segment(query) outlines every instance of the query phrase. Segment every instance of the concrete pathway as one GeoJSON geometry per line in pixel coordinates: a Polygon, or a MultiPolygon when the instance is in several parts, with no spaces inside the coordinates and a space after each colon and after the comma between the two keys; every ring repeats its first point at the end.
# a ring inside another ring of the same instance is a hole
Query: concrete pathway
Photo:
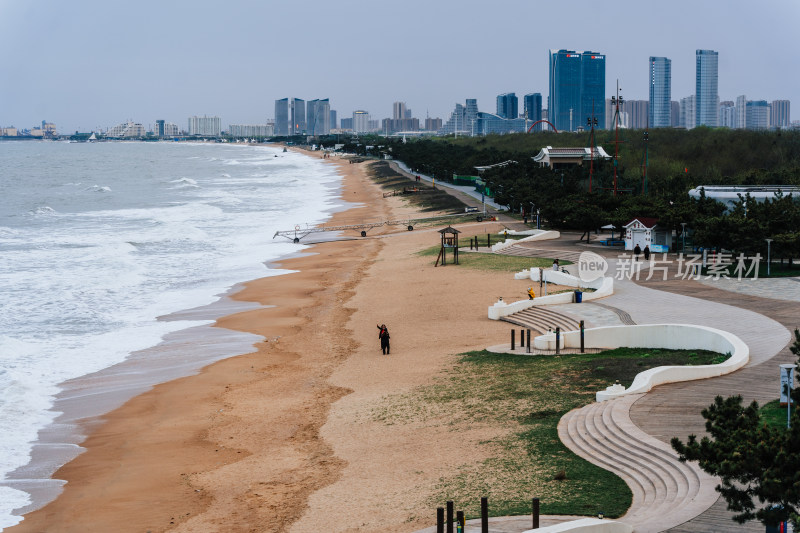
{"type": "MultiPolygon", "coordinates": [[[[688,435],[680,415],[702,419],[698,412],[714,400],[698,393],[724,378],[658,387],[650,393],[590,405],[565,416],[559,428],[560,436],[567,446],[588,460],[620,475],[634,491],[633,505],[621,520],[634,526],[636,532],[673,530],[678,531],[754,531],[762,529],[754,523],[740,530],[725,512],[720,513],[718,495],[714,489],[718,481],[703,473],[695,464],[681,464],[668,444],[669,437],[688,435]],[[679,385],[692,393],[677,414],[669,405],[677,399],[674,394],[653,394],[679,385]],[[713,518],[705,521],[698,519],[707,514],[713,518]],[[652,398],[661,398],[661,402],[647,402],[652,398]],[[698,521],[695,529],[691,525],[692,520],[698,521]],[[639,404],[648,408],[637,410],[639,404]]],[[[758,367],[778,355],[790,340],[790,333],[783,324],[758,312],[725,302],[689,296],[700,283],[673,279],[673,285],[684,283],[684,290],[656,290],[656,276],[650,284],[627,279],[615,280],[615,294],[594,305],[574,304],[559,306],[559,312],[582,317],[600,309],[613,312],[620,321],[627,323],[690,323],[718,328],[738,335],[751,348],[751,359],[735,387],[727,389],[728,394],[764,380],[764,372],[758,367]]],[[[535,255],[573,257],[575,244],[563,239],[532,246],[522,254],[517,246],[514,255],[535,255]]],[[[617,272],[616,257],[608,257],[610,275],[617,272]]],[[[782,288],[765,288],[773,293],[780,292],[782,288]]],[[[702,434],[696,428],[697,424],[692,423],[693,433],[702,434]]]]}

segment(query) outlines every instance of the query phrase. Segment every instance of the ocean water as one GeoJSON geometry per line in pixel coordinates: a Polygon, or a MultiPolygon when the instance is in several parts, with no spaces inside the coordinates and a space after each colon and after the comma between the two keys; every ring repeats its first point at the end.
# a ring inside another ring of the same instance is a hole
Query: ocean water
{"type": "Polygon", "coordinates": [[[338,194],[340,179],[333,166],[315,158],[272,147],[197,143],[113,143],[1,142],[0,147],[0,445],[0,529],[19,522],[19,513],[36,503],[37,485],[42,489],[39,498],[53,498],[59,482],[46,479],[56,467],[79,452],[80,431],[71,423],[116,406],[121,401],[118,394],[104,403],[110,391],[139,392],[154,382],[185,374],[217,358],[244,352],[259,338],[208,327],[214,317],[240,307],[219,300],[238,283],[283,272],[266,266],[272,260],[304,249],[273,234],[277,231],[322,222],[341,206],[338,194]],[[192,339],[209,339],[201,350],[192,339]]]}

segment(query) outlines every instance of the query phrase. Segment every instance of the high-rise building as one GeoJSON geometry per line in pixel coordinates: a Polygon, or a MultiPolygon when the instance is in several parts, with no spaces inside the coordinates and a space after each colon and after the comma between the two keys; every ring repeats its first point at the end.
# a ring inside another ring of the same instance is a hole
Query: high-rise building
{"type": "Polygon", "coordinates": [[[337,115],[337,111],[335,110],[330,110],[330,128],[332,129],[336,129],[338,128],[337,115]]]}
{"type": "Polygon", "coordinates": [[[353,112],[352,121],[353,119],[353,131],[357,133],[365,133],[370,131],[370,116],[368,112],[363,110],[357,110],[353,112]]]}
{"type": "Polygon", "coordinates": [[[351,117],[341,118],[340,129],[344,130],[348,130],[352,131],[353,129],[353,118],[351,117]]]}
{"type": "Polygon", "coordinates": [[[649,100],[625,100],[624,104],[628,117],[627,127],[633,129],[645,129],[648,127],[649,113],[649,100]]]}
{"type": "Polygon", "coordinates": [[[747,118],[746,110],[747,100],[746,95],[741,95],[737,97],[735,105],[736,111],[736,122],[735,127],[738,129],[744,129],[747,127],[746,116],[747,118]]]}
{"type": "MultiPolygon", "coordinates": [[[[141,123],[127,122],[115,126],[106,132],[106,137],[111,138],[137,138],[144,137],[146,133],[145,129],[141,123]]],[[[38,134],[32,133],[33,136],[43,136],[43,131],[36,128],[40,133],[38,134]]]]}
{"type": "Polygon", "coordinates": [[[195,135],[215,137],[220,136],[221,132],[221,122],[219,117],[215,116],[211,117],[205,116],[201,117],[193,116],[188,118],[188,135],[195,135]]]}
{"type": "Polygon", "coordinates": [[[154,130],[154,135],[158,137],[173,137],[178,135],[178,128],[176,124],[170,123],[166,123],[164,119],[156,120],[156,126],[154,130]]]}
{"type": "Polygon", "coordinates": [[[425,118],[425,131],[437,131],[442,129],[442,118],[425,118]]]}
{"type": "MultiPolygon", "coordinates": [[[[524,109],[524,115],[527,120],[534,122],[542,120],[542,97],[541,93],[531,93],[526,95],[523,97],[524,109]]],[[[537,124],[534,128],[535,131],[542,131],[542,124],[537,124]]]]}
{"type": "Polygon", "coordinates": [[[770,115],[768,102],[764,100],[757,101],[748,101],[746,105],[746,128],[750,130],[761,130],[768,129],[769,125],[769,115],[770,115]]]}
{"type": "Polygon", "coordinates": [[[733,101],[722,101],[719,106],[719,127],[736,128],[736,108],[733,101]]]}
{"type": "Polygon", "coordinates": [[[278,136],[285,136],[289,135],[291,121],[289,117],[289,98],[284,98],[275,101],[275,134],[278,136]]]}
{"type": "Polygon", "coordinates": [[[676,101],[670,101],[670,121],[672,127],[679,127],[680,123],[680,102],[676,101]]]}
{"type": "Polygon", "coordinates": [[[513,119],[518,118],[518,99],[514,92],[501,94],[496,97],[496,115],[503,118],[513,119]]]}
{"type": "Polygon", "coordinates": [[[718,127],[718,109],[719,105],[718,88],[718,52],[711,50],[703,50],[697,49],[696,54],[695,126],[703,125],[711,127],[718,127]]]}
{"type": "Polygon", "coordinates": [[[693,129],[696,125],[695,115],[696,111],[695,96],[691,95],[680,100],[680,117],[679,126],[686,129],[693,129]]]}
{"type": "Polygon", "coordinates": [[[446,134],[469,135],[474,133],[474,128],[478,113],[477,99],[466,99],[465,105],[456,104],[455,108],[447,122],[443,125],[442,132],[446,134]]]}
{"type": "Polygon", "coordinates": [[[771,108],[770,127],[782,129],[785,128],[789,128],[791,124],[790,117],[790,100],[776,100],[771,103],[771,108]]]}
{"type": "Polygon", "coordinates": [[[605,125],[606,121],[604,104],[605,100],[605,56],[591,51],[576,52],[562,49],[549,51],[549,86],[548,109],[550,120],[559,131],[574,131],[585,123],[592,114],[593,104],[598,125],[605,125]]]}
{"type": "Polygon", "coordinates": [[[274,134],[274,124],[268,123],[266,124],[245,125],[237,124],[229,125],[228,134],[233,137],[255,138],[258,137],[272,137],[274,134]]]}
{"type": "Polygon", "coordinates": [[[400,120],[406,118],[406,111],[407,111],[405,102],[393,102],[393,119],[400,120]]]}
{"type": "Polygon", "coordinates": [[[307,104],[306,121],[307,123],[306,134],[316,136],[330,134],[331,127],[330,120],[330,106],[329,99],[321,99],[309,100],[307,104]]]}
{"type": "Polygon", "coordinates": [[[649,59],[649,109],[648,113],[650,128],[656,128],[669,127],[672,125],[671,120],[671,60],[665,57],[655,57],[651,56],[649,59]]]}
{"type": "Polygon", "coordinates": [[[303,134],[306,130],[305,100],[296,98],[285,98],[275,101],[275,135],[282,136],[303,134]]]}

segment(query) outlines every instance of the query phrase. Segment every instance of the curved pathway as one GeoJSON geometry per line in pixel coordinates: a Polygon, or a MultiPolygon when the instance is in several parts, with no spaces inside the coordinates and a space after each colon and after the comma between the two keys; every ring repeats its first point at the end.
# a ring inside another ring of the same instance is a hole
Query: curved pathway
{"type": "MultiPolygon", "coordinates": [[[[767,398],[774,398],[777,375],[771,365],[760,366],[782,352],[791,338],[784,321],[763,314],[765,308],[785,308],[787,303],[753,297],[745,303],[741,295],[683,280],[647,281],[643,271],[642,281],[616,280],[615,294],[603,300],[602,305],[626,314],[630,321],[638,323],[689,323],[709,326],[732,332],[748,344],[751,350],[751,360],[745,369],[726,377],[661,386],[648,393],[587,406],[564,417],[559,429],[563,442],[579,455],[616,473],[625,479],[634,492],[633,506],[621,520],[635,526],[637,531],[760,531],[753,523],[740,530],[725,512],[720,512],[715,480],[699,471],[695,465],[681,464],[667,443],[672,436],[686,437],[689,433],[702,434],[705,426],[700,411],[712,402],[716,394],[728,395],[733,391],[756,391],[767,398]]],[[[540,254],[565,258],[576,254],[574,244],[563,238],[528,250],[515,250],[517,255],[540,254]]],[[[784,312],[786,320],[800,315],[799,309],[784,312]]],[[[610,275],[616,272],[615,259],[610,259],[610,275]]],[[[578,304],[575,311],[570,314],[580,314],[578,304]]]]}

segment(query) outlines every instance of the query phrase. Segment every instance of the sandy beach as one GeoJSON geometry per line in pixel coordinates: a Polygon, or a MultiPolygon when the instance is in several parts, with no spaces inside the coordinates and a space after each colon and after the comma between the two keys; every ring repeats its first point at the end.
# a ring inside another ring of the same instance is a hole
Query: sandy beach
{"type": "MultiPolygon", "coordinates": [[[[266,306],[219,319],[218,326],[264,336],[253,352],[209,365],[199,374],[159,385],[105,416],[83,444],[87,451],[57,471],[54,477],[68,481],[61,496],[8,531],[12,532],[71,531],[413,531],[431,525],[436,511],[430,500],[442,476],[483,459],[488,449],[480,444],[501,431],[491,425],[460,428],[456,436],[446,420],[415,419],[403,424],[388,424],[375,414],[389,398],[397,398],[432,381],[451,366],[458,354],[504,341],[508,327],[486,319],[486,309],[499,295],[523,297],[524,287],[509,274],[454,267],[433,268],[434,258],[416,253],[439,243],[438,226],[411,231],[372,229],[368,237],[317,244],[304,256],[283,261],[280,266],[298,272],[249,282],[234,298],[266,306]],[[392,336],[391,356],[381,355],[375,323],[387,323],[392,336]]],[[[381,190],[366,174],[367,165],[332,160],[344,176],[342,198],[357,205],[333,216],[332,224],[405,217],[412,211],[400,197],[383,198],[381,190]]],[[[465,232],[497,232],[501,224],[484,222],[461,225],[465,232]]]]}

